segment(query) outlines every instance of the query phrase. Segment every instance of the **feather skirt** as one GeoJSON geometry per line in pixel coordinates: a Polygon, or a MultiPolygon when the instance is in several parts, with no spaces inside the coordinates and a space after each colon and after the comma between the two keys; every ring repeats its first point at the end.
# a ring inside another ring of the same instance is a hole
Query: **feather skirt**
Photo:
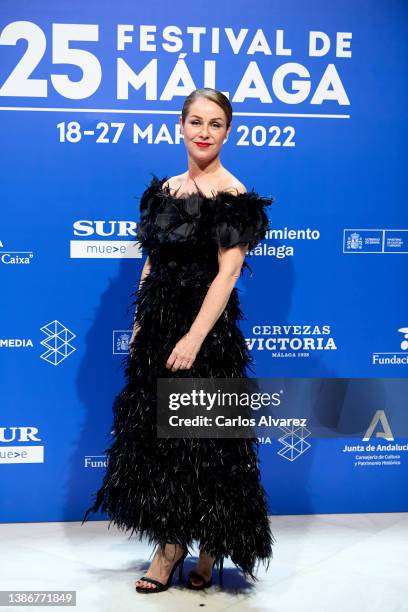
{"type": "Polygon", "coordinates": [[[189,549],[195,540],[210,556],[226,556],[248,576],[256,581],[255,566],[261,561],[269,566],[274,538],[270,530],[266,493],[261,483],[258,455],[259,445],[257,438],[221,439],[183,439],[156,438],[156,386],[158,377],[233,378],[248,376],[253,360],[237,322],[243,318],[237,288],[233,289],[226,308],[206,337],[191,369],[172,372],[164,366],[175,345],[189,329],[199,311],[217,268],[217,245],[208,243],[208,234],[199,226],[208,227],[211,214],[216,223],[212,230],[214,241],[225,246],[253,240],[254,245],[265,233],[265,202],[252,193],[248,198],[253,207],[245,207],[246,199],[239,196],[214,212],[211,208],[216,201],[201,202],[189,197],[177,203],[159,189],[163,181],[154,178],[141,200],[141,221],[139,238],[153,260],[152,270],[135,293],[132,306],[137,305],[137,317],[140,327],[133,350],[124,360],[125,386],[114,399],[111,438],[106,449],[107,467],[102,483],[84,517],[82,525],[91,512],[103,511],[118,528],[158,545],[177,543],[189,549]],[[208,261],[200,263],[200,253],[204,253],[208,261]],[[159,208],[165,198],[166,209],[159,208]]]}

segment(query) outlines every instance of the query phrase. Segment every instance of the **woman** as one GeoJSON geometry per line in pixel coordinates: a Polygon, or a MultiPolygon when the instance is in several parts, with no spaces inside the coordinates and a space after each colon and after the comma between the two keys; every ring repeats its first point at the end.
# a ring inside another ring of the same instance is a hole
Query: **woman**
{"type": "Polygon", "coordinates": [[[126,360],[126,385],[114,401],[114,441],[108,449],[108,467],[94,504],[84,515],[102,508],[118,527],[146,536],[158,546],[147,573],[135,583],[137,592],[150,593],[165,590],[171,583],[173,573],[178,565],[181,576],[184,559],[194,539],[200,541],[200,554],[197,566],[190,573],[187,585],[194,590],[210,586],[213,566],[218,559],[221,581],[223,556],[228,556],[244,573],[256,580],[254,569],[257,560],[270,561],[274,540],[269,527],[265,490],[261,486],[257,454],[257,438],[221,439],[158,439],[156,433],[156,385],[158,377],[189,377],[234,378],[246,376],[245,368],[253,361],[236,321],[243,317],[235,284],[246,264],[244,255],[266,235],[268,220],[265,210],[273,201],[250,191],[221,165],[219,153],[231,130],[232,108],[227,98],[217,90],[204,88],[193,91],[184,102],[180,122],[188,157],[188,171],[181,175],[160,180],[155,175],[141,197],[137,237],[147,255],[134,303],[137,307],[129,355],[126,360]]]}

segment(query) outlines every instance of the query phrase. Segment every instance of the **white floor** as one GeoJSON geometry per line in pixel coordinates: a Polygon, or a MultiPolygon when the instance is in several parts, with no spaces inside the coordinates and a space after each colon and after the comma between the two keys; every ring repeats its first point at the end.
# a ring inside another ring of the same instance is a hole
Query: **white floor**
{"type": "MultiPolygon", "coordinates": [[[[408,513],[362,514],[277,516],[271,518],[272,530],[277,539],[268,572],[259,566],[257,582],[247,581],[229,559],[224,561],[224,589],[220,590],[217,583],[218,575],[214,570],[214,587],[203,592],[192,592],[179,584],[175,573],[172,588],[163,593],[139,594],[134,590],[134,582],[147,569],[152,550],[133,536],[118,531],[113,524],[107,529],[108,521],[57,523],[21,523],[0,525],[1,559],[0,590],[76,590],[76,610],[86,612],[165,611],[188,612],[205,606],[208,611],[337,612],[408,612],[408,554],[408,513]]],[[[184,566],[184,577],[193,566],[195,558],[189,556],[184,566]]],[[[22,607],[0,607],[1,610],[18,610],[22,607]]]]}

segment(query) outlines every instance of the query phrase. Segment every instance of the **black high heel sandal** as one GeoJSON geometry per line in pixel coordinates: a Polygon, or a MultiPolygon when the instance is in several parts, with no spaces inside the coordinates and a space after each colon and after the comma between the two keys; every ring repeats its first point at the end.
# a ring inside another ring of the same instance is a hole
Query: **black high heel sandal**
{"type": "Polygon", "coordinates": [[[156,588],[151,588],[147,587],[137,586],[135,588],[138,593],[152,593],[161,592],[167,590],[171,586],[173,575],[177,567],[179,566],[179,583],[181,583],[183,578],[183,567],[185,558],[187,557],[188,551],[185,551],[181,557],[177,560],[173,567],[166,583],[164,584],[157,580],[149,577],[144,576],[139,579],[150,583],[155,585],[156,588]]]}
{"type": "MultiPolygon", "coordinates": [[[[186,585],[189,588],[193,590],[201,590],[212,586],[212,575],[207,582],[204,577],[194,570],[191,570],[186,585]],[[191,578],[193,578],[201,581],[201,584],[196,585],[191,582],[191,578]]],[[[214,560],[212,570],[217,562],[218,566],[219,584],[222,588],[223,584],[223,561],[224,557],[222,556],[214,560]]]]}

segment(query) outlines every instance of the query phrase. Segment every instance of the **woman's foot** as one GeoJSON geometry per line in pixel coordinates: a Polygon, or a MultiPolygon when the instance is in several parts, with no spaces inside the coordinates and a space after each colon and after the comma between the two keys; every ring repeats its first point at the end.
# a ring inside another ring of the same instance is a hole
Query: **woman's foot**
{"type": "MultiPolygon", "coordinates": [[[[212,571],[215,558],[210,556],[206,554],[204,550],[200,549],[200,553],[198,562],[193,570],[202,576],[206,582],[209,581],[212,575],[212,571]]],[[[193,576],[189,576],[189,580],[194,587],[203,585],[203,581],[197,577],[193,576]]]]}
{"type": "MultiPolygon", "coordinates": [[[[149,568],[144,576],[155,579],[164,584],[166,583],[173,567],[177,560],[182,557],[184,550],[181,546],[173,544],[166,544],[164,552],[160,547],[158,547],[149,568]]],[[[149,582],[140,579],[135,582],[135,586],[140,587],[147,587],[153,589],[157,589],[157,586],[149,582]]]]}

